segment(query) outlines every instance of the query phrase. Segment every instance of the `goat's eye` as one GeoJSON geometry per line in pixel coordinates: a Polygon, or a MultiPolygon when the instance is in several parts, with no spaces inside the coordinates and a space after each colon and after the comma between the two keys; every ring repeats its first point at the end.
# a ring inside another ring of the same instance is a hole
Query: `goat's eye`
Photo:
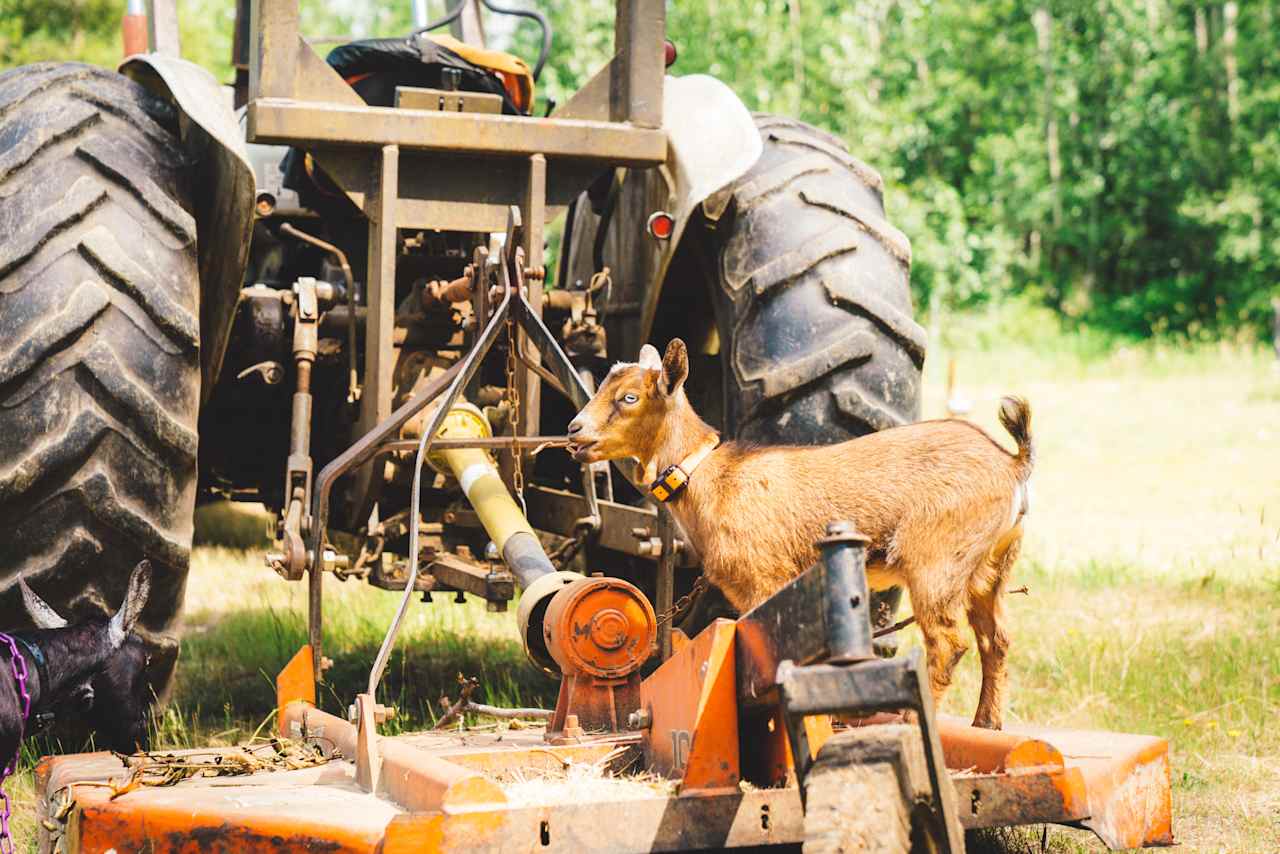
{"type": "Polygon", "coordinates": [[[639,400],[638,396],[632,393],[628,393],[623,395],[622,402],[628,405],[632,405],[636,404],[639,400]]]}

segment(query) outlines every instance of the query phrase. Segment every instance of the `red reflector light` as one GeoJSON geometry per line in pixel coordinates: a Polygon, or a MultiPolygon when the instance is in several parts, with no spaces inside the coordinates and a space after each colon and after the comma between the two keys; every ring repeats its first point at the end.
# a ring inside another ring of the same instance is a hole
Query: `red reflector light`
{"type": "Polygon", "coordinates": [[[677,49],[673,42],[667,39],[664,43],[664,58],[665,66],[668,67],[672,66],[675,62],[677,58],[677,49]]]}
{"type": "Polygon", "coordinates": [[[669,240],[674,232],[674,227],[675,223],[673,217],[668,213],[661,211],[656,211],[648,219],[646,228],[651,237],[661,240],[669,240]]]}

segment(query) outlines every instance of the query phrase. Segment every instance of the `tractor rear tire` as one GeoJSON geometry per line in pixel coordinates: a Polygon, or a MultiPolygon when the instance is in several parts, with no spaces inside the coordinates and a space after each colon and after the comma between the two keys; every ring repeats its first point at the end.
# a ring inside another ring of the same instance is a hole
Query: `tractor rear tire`
{"type": "Polygon", "coordinates": [[[79,63],[43,63],[0,74],[0,587],[0,618],[6,627],[27,623],[15,582],[19,575],[70,621],[113,613],[122,601],[131,570],[143,557],[151,560],[155,577],[138,629],[148,647],[151,685],[163,695],[176,661],[177,642],[167,637],[181,608],[189,562],[196,492],[197,418],[199,402],[199,294],[196,243],[185,157],[179,146],[175,110],[123,76],[79,63]]]}
{"type": "Polygon", "coordinates": [[[924,331],[913,319],[909,280],[911,251],[908,239],[885,219],[881,175],[850,155],[838,138],[795,120],[758,114],[754,118],[763,142],[763,154],[748,172],[724,190],[733,200],[715,227],[717,323],[722,344],[725,426],[736,438],[768,444],[830,444],[917,420],[926,338],[924,331]]]}
{"type": "MultiPolygon", "coordinates": [[[[911,252],[909,239],[885,220],[882,176],[850,154],[838,138],[800,121],[757,113],[754,118],[764,146],[761,156],[748,172],[710,199],[706,207],[723,211],[699,251],[713,287],[720,352],[721,400],[699,400],[702,410],[721,413],[722,426],[730,436],[763,444],[832,444],[915,421],[919,417],[921,373],[927,344],[924,329],[914,321],[909,282],[911,252]]],[[[708,596],[685,626],[692,633],[731,610],[718,592],[708,596]]],[[[902,592],[895,588],[875,595],[875,628],[892,625],[902,592]]],[[[877,653],[887,657],[896,652],[896,636],[876,641],[877,653]]]]}

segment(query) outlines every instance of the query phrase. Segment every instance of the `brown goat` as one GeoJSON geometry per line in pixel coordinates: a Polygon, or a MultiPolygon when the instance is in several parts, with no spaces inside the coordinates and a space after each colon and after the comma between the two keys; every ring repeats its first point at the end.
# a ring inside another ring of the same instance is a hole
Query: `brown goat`
{"type": "Polygon", "coordinates": [[[754,607],[817,561],[816,543],[831,520],[851,520],[869,540],[868,579],[872,590],[905,584],[924,637],[934,700],[940,701],[968,644],[961,635],[961,619],[967,615],[977,640],[984,675],[974,725],[1000,729],[1009,640],[1004,628],[1001,599],[1020,545],[1033,461],[1029,405],[1017,398],[1003,399],[999,419],[1017,442],[1017,455],[1008,453],[980,428],[963,420],[929,421],[887,430],[831,446],[760,447],[738,442],[719,443],[719,434],[696,415],[682,388],[689,372],[686,346],[675,338],[662,357],[647,344],[638,363],[615,365],[592,399],[568,426],[575,460],[585,462],[632,457],[640,461],[645,484],[676,463],[693,468],[686,487],[669,498],[669,506],[703,559],[706,575],[740,611],[754,607]]]}

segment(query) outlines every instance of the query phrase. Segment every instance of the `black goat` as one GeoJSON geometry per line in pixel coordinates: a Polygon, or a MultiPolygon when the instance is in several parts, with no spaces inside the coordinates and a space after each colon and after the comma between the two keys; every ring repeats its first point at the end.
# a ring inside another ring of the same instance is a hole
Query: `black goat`
{"type": "MultiPolygon", "coordinates": [[[[110,618],[95,618],[71,626],[19,578],[23,600],[38,629],[10,633],[27,667],[26,689],[31,699],[30,713],[26,728],[30,729],[42,715],[72,712],[79,716],[94,711],[93,719],[111,748],[130,753],[145,739],[146,698],[135,696],[146,664],[146,650],[132,631],[150,592],[151,566],[144,560],[133,571],[125,597],[118,611],[110,618]]],[[[5,661],[0,672],[0,757],[14,756],[23,731],[23,701],[10,662],[5,661]]],[[[0,645],[0,661],[11,654],[0,645]]]]}

